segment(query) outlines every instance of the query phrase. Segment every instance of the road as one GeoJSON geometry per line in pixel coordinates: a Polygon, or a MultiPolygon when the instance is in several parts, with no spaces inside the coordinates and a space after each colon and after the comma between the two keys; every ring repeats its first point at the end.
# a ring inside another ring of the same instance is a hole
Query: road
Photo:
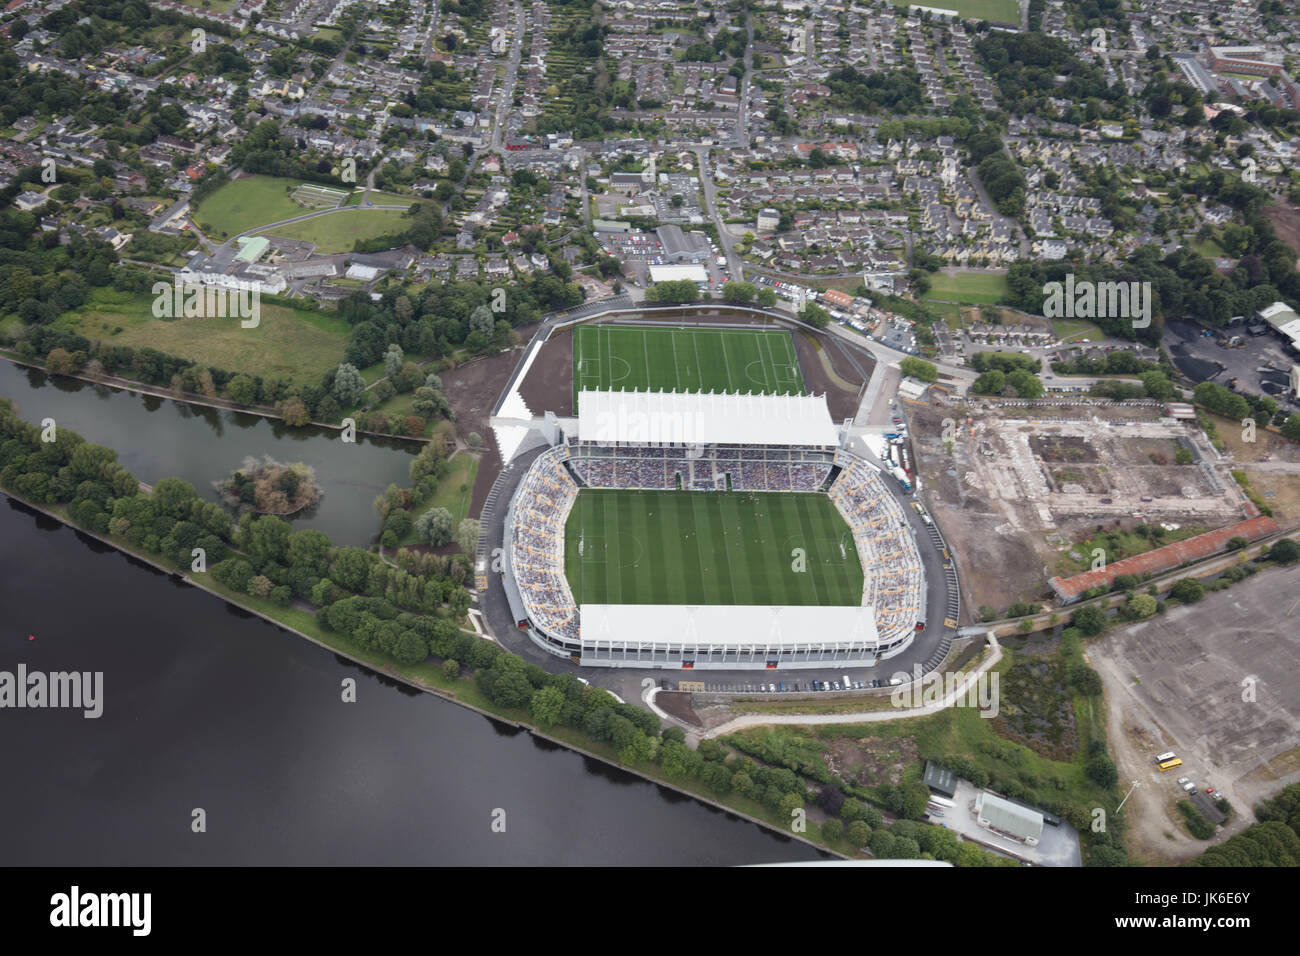
{"type": "Polygon", "coordinates": [[[524,40],[525,26],[524,10],[521,3],[516,1],[513,6],[515,24],[503,82],[497,95],[497,106],[493,126],[493,132],[488,153],[498,153],[503,149],[507,115],[512,102],[524,40]]]}
{"type": "Polygon", "coordinates": [[[696,156],[700,174],[700,179],[706,207],[718,233],[718,239],[727,261],[729,275],[732,281],[742,281],[744,277],[744,261],[734,249],[734,240],[725,230],[716,198],[716,189],[710,168],[710,148],[702,145],[690,147],[696,156]]]}

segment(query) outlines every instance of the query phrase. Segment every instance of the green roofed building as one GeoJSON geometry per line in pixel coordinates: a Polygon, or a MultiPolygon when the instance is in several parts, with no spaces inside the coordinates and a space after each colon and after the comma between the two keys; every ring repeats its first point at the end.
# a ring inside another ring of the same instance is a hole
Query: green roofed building
{"type": "Polygon", "coordinates": [[[953,771],[934,762],[927,760],[924,772],[923,781],[930,790],[950,799],[955,797],[957,785],[957,776],[953,771]]]}
{"type": "Polygon", "coordinates": [[[981,791],[974,802],[978,825],[1031,846],[1037,845],[1042,834],[1044,820],[1041,813],[1012,802],[987,791],[981,791]]]}
{"type": "Polygon", "coordinates": [[[235,257],[236,261],[248,263],[256,262],[266,251],[269,246],[269,239],[261,236],[239,237],[236,241],[240,246],[240,250],[235,257]]]}

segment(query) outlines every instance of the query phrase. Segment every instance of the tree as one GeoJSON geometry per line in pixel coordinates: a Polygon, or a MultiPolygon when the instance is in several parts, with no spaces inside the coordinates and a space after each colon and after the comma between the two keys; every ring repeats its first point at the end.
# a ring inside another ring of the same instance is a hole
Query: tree
{"type": "Polygon", "coordinates": [[[867,845],[871,840],[873,832],[871,827],[862,820],[856,820],[848,825],[846,832],[846,836],[849,842],[855,846],[860,847],[867,845]]]}
{"type": "Polygon", "coordinates": [[[753,301],[756,295],[756,290],[753,284],[741,281],[730,281],[723,286],[723,297],[726,302],[734,304],[747,304],[753,301]]]}
{"type": "Polygon", "coordinates": [[[1204,594],[1204,586],[1199,579],[1192,577],[1177,580],[1170,590],[1170,596],[1184,603],[1193,603],[1200,600],[1204,594]]]}
{"type": "Polygon", "coordinates": [[[1078,628],[1085,636],[1091,636],[1101,633],[1107,625],[1107,615],[1104,609],[1094,603],[1081,608],[1075,612],[1072,622],[1074,627],[1078,628]]]}
{"type": "Polygon", "coordinates": [[[756,296],[757,304],[764,307],[773,307],[777,302],[777,296],[774,290],[765,285],[757,289],[756,296]]]}
{"type": "Polygon", "coordinates": [[[566,705],[566,697],[558,687],[548,686],[539,690],[533,695],[529,706],[530,714],[535,722],[544,730],[549,728],[560,720],[566,705]]]}
{"type": "Polygon", "coordinates": [[[281,404],[281,416],[284,423],[293,427],[301,427],[310,423],[311,415],[305,404],[299,396],[292,396],[281,404]]]}
{"type": "Polygon", "coordinates": [[[460,664],[454,659],[449,659],[445,660],[442,666],[442,672],[445,677],[450,680],[458,679],[460,674],[460,664]]]}
{"type": "Polygon", "coordinates": [[[342,363],[336,369],[334,373],[333,395],[342,409],[351,408],[359,403],[365,390],[366,384],[362,375],[354,365],[347,363],[342,363]]]}
{"type": "Polygon", "coordinates": [[[62,348],[54,348],[49,353],[46,359],[46,372],[55,375],[72,375],[76,370],[77,364],[71,353],[62,348]]]}
{"type": "Polygon", "coordinates": [[[231,399],[235,402],[242,405],[251,405],[256,402],[258,389],[256,384],[250,376],[242,374],[234,377],[227,383],[227,391],[231,399]]]}
{"type": "Polygon", "coordinates": [[[495,325],[495,320],[491,311],[484,305],[478,305],[470,314],[468,326],[470,332],[478,332],[485,337],[492,337],[495,325]]]}
{"type": "Polygon", "coordinates": [[[452,539],[453,519],[451,514],[446,508],[433,508],[420,515],[414,522],[414,529],[419,539],[437,547],[445,546],[452,539]]]}
{"type": "Polygon", "coordinates": [[[935,382],[938,377],[937,365],[921,359],[909,356],[902,359],[899,364],[901,373],[905,376],[909,376],[927,382],[935,382]]]}
{"type": "Polygon", "coordinates": [[[799,318],[811,325],[817,328],[824,328],[829,322],[830,317],[828,311],[817,304],[809,302],[804,307],[798,314],[799,318]]]}
{"type": "Polygon", "coordinates": [[[824,841],[828,843],[833,843],[838,841],[843,834],[843,824],[837,819],[832,818],[825,821],[821,827],[821,833],[824,841]]]}
{"type": "Polygon", "coordinates": [[[1098,696],[1102,693],[1103,687],[1100,676],[1095,670],[1081,662],[1077,662],[1070,667],[1069,674],[1070,683],[1080,692],[1088,696],[1098,696]]]}
{"type": "Polygon", "coordinates": [[[250,580],[247,587],[247,591],[252,596],[265,599],[269,597],[274,587],[273,582],[268,578],[261,575],[257,575],[250,580]]]}
{"type": "Polygon", "coordinates": [[[1085,773],[1093,782],[1104,789],[1108,789],[1114,786],[1118,780],[1118,772],[1114,764],[1109,757],[1103,754],[1098,754],[1090,759],[1085,767],[1085,773]]]}
{"type": "Polygon", "coordinates": [[[996,395],[1001,394],[1005,386],[1005,373],[997,369],[990,369],[980,375],[972,385],[972,391],[977,394],[996,395]]]}
{"type": "Polygon", "coordinates": [[[1267,559],[1280,564],[1291,564],[1300,558],[1300,545],[1290,538],[1284,538],[1274,543],[1268,550],[1267,559]]]}
{"type": "Polygon", "coordinates": [[[422,637],[414,630],[408,629],[401,633],[393,647],[393,655],[399,663],[410,666],[424,661],[429,653],[428,646],[422,637]]]}
{"type": "Polygon", "coordinates": [[[400,345],[394,343],[389,345],[384,360],[385,372],[387,376],[394,377],[400,372],[404,361],[404,355],[400,345]]]}
{"type": "Polygon", "coordinates": [[[1134,594],[1128,601],[1124,607],[1124,614],[1131,620],[1140,620],[1151,616],[1157,612],[1157,602],[1155,598],[1146,594],[1134,594]]]}
{"type": "Polygon", "coordinates": [[[465,554],[474,554],[476,550],[481,528],[481,522],[475,519],[465,518],[458,524],[456,531],[456,541],[458,545],[465,554]]]}

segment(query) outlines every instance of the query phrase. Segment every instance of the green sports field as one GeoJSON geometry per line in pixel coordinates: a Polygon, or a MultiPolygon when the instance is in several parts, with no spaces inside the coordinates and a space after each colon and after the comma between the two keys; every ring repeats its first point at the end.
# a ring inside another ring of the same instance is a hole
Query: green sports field
{"type": "Polygon", "coordinates": [[[640,491],[582,489],[566,525],[565,556],[566,574],[577,604],[762,605],[860,605],[864,577],[848,526],[826,495],[783,493],[640,491]],[[804,570],[794,571],[795,548],[804,549],[804,570]]]}
{"type": "Polygon", "coordinates": [[[631,326],[583,325],[574,332],[574,374],[575,394],[584,389],[751,392],[773,394],[803,394],[803,384],[790,332],[783,331],[650,328],[631,326]]]}

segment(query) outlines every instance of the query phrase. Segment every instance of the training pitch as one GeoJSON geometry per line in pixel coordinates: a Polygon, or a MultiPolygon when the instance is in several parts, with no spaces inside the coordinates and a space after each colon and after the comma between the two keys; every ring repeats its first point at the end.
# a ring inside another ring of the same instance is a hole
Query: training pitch
{"type": "Polygon", "coordinates": [[[860,605],[862,598],[863,574],[848,525],[825,494],[786,493],[639,491],[582,489],[565,526],[565,572],[577,604],[756,605],[860,605]]]}
{"type": "Polygon", "coordinates": [[[785,331],[651,328],[623,326],[580,326],[574,334],[574,376],[575,396],[584,389],[744,392],[772,394],[803,394],[804,390],[791,334],[785,331]]]}

